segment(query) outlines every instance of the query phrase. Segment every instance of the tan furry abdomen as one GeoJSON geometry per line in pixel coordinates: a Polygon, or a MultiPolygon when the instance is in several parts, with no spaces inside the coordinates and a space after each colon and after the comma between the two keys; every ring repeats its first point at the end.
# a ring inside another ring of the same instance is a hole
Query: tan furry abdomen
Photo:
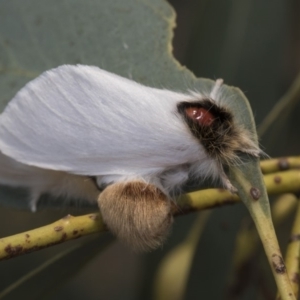
{"type": "Polygon", "coordinates": [[[98,203],[104,220],[110,230],[118,237],[137,252],[144,251],[148,251],[159,247],[164,241],[170,230],[173,219],[171,212],[171,205],[170,201],[164,193],[159,189],[153,185],[140,181],[131,181],[127,182],[115,183],[107,187],[100,195],[98,199],[98,203]]]}

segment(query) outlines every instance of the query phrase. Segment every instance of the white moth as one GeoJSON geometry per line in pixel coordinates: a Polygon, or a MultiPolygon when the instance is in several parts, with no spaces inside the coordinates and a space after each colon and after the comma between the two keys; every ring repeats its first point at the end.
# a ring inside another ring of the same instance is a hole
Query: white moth
{"type": "Polygon", "coordinates": [[[22,88],[10,102],[0,116],[0,182],[7,185],[28,187],[31,192],[30,204],[33,212],[40,196],[46,192],[54,196],[76,197],[85,201],[98,202],[104,220],[111,231],[136,251],[144,251],[156,248],[161,245],[169,231],[172,222],[171,201],[189,178],[202,180],[206,177],[221,181],[224,187],[234,192],[235,190],[224,172],[224,167],[237,163],[239,159],[238,153],[243,152],[255,156],[260,155],[260,150],[254,141],[250,132],[235,123],[234,118],[230,110],[221,103],[222,96],[220,90],[223,81],[218,79],[209,95],[198,92],[180,93],[147,87],[127,79],[92,66],[76,65],[65,65],[45,72],[22,88]]]}

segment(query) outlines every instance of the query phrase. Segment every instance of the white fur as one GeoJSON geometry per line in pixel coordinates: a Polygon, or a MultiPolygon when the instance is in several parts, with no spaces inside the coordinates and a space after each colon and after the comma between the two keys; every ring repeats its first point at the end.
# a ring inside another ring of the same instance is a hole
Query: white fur
{"type": "MultiPolygon", "coordinates": [[[[224,176],[218,173],[219,168],[213,160],[209,158],[201,145],[193,136],[177,112],[176,103],[183,101],[199,101],[199,97],[211,96],[218,102],[218,91],[222,82],[218,81],[210,95],[177,93],[148,87],[92,66],[76,65],[78,66],[64,65],[44,73],[21,89],[7,106],[0,117],[0,149],[3,154],[0,158],[0,182],[16,186],[29,186],[33,192],[32,209],[41,193],[64,194],[73,196],[75,192],[84,197],[86,192],[78,181],[89,179],[85,176],[96,176],[99,185],[136,178],[140,178],[159,187],[167,194],[182,186],[191,175],[199,178],[210,176],[216,178],[224,176]],[[74,188],[73,182],[77,184],[73,192],[74,188]]],[[[94,197],[94,191],[87,193],[87,199],[94,197]]]]}

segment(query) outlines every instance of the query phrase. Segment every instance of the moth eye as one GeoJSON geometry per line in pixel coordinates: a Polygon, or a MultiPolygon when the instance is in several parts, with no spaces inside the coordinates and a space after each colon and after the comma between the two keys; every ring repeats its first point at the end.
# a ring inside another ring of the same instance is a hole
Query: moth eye
{"type": "Polygon", "coordinates": [[[214,122],[215,118],[213,114],[206,109],[201,107],[189,107],[185,109],[185,111],[187,116],[201,125],[208,126],[209,126],[214,122]]]}

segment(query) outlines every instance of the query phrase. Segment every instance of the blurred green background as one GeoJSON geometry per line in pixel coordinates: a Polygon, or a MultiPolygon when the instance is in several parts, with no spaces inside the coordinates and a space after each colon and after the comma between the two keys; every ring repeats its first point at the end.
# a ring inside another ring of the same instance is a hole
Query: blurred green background
{"type": "MultiPolygon", "coordinates": [[[[177,26],[174,32],[173,45],[173,53],[177,60],[193,72],[197,77],[212,78],[223,78],[226,84],[237,86],[245,93],[251,104],[258,126],[275,104],[285,93],[299,72],[300,62],[300,2],[295,0],[291,1],[275,0],[271,1],[247,0],[210,0],[173,0],[168,2],[174,7],[177,14],[177,26]]],[[[163,249],[144,255],[135,255],[118,242],[112,243],[97,255],[89,254],[94,257],[73,276],[67,276],[41,295],[43,285],[57,276],[56,271],[51,270],[13,296],[3,299],[16,299],[22,297],[33,299],[83,299],[87,300],[102,299],[152,299],[153,281],[158,265],[165,254],[185,237],[197,214],[192,214],[176,218],[171,237],[163,249]]],[[[247,283],[240,293],[233,295],[228,289],[228,284],[236,235],[242,222],[247,219],[248,213],[242,204],[214,209],[209,219],[197,248],[184,299],[252,299],[274,299],[275,289],[272,276],[264,259],[264,255],[261,251],[242,279],[247,283]]],[[[263,149],[271,156],[299,154],[298,123],[299,107],[296,103],[288,116],[279,117],[276,122],[260,140],[263,149]]],[[[34,214],[1,206],[0,213],[0,236],[3,237],[47,224],[69,213],[82,214],[90,210],[77,209],[45,210],[34,214]]],[[[85,238],[19,257],[0,263],[0,290],[7,286],[54,255],[89,238],[85,238]]],[[[291,220],[278,229],[283,249],[289,235],[288,231],[291,220]]],[[[99,245],[110,239],[108,232],[99,239],[99,245]]],[[[2,17],[1,10],[8,2],[0,0],[0,22],[2,17]]],[[[63,268],[68,269],[74,263],[70,261],[63,268]]],[[[79,17],[70,22],[81,22],[79,17]]],[[[0,57],[7,55],[2,52],[0,46],[0,57]]],[[[0,45],[4,43],[0,35],[0,45]]],[[[84,47],[90,47],[87,42],[84,47]]]]}

